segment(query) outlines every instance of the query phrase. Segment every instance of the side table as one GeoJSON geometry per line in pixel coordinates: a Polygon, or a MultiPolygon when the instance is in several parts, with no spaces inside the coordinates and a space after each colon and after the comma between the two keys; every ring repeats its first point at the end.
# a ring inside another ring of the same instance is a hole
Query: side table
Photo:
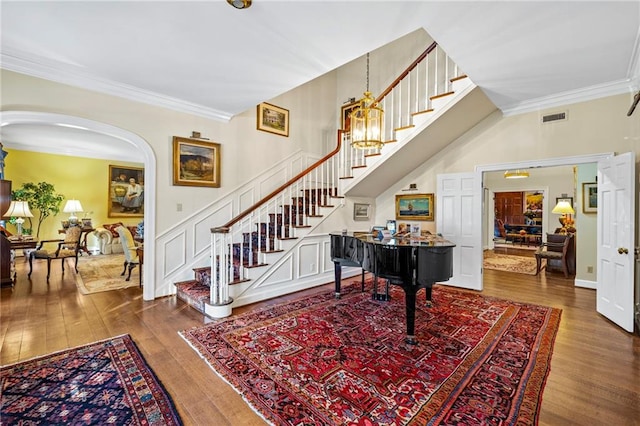
{"type": "Polygon", "coordinates": [[[9,239],[11,253],[10,258],[10,266],[11,285],[15,284],[17,273],[15,265],[15,251],[22,249],[34,249],[38,246],[38,241],[34,239],[24,240],[26,239],[13,239],[9,239]]]}

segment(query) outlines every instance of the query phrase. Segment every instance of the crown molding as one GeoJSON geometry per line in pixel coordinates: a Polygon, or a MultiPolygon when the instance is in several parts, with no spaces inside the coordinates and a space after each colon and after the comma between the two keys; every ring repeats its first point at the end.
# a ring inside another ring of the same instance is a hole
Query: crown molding
{"type": "Polygon", "coordinates": [[[630,79],[625,79],[571,91],[567,91],[549,96],[532,99],[528,101],[510,105],[506,107],[502,108],[503,116],[509,116],[563,106],[576,103],[627,93],[633,93],[633,89],[635,83],[630,79]]]}
{"type": "Polygon", "coordinates": [[[233,118],[231,114],[203,106],[128,85],[97,77],[80,70],[74,65],[68,65],[32,55],[28,55],[5,48],[0,54],[0,64],[3,69],[64,84],[111,95],[155,106],[161,107],[218,121],[228,122],[233,118]]]}

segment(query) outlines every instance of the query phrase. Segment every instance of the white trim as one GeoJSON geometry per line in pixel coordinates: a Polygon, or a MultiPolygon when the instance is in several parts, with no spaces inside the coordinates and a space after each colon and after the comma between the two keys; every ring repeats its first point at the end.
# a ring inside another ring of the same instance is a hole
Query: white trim
{"type": "Polygon", "coordinates": [[[578,156],[560,157],[544,159],[520,161],[521,162],[504,163],[484,165],[476,165],[475,170],[479,172],[501,171],[509,169],[518,169],[535,168],[559,166],[569,166],[578,164],[595,163],[602,159],[610,158],[616,155],[614,152],[607,152],[603,153],[578,156]]]}
{"type": "Polygon", "coordinates": [[[596,281],[577,279],[575,279],[574,284],[577,287],[586,288],[596,290],[597,288],[597,283],[596,281]]]}
{"type": "MultiPolygon", "coordinates": [[[[59,114],[27,111],[4,111],[1,118],[2,126],[14,124],[42,124],[54,126],[76,126],[90,131],[122,140],[131,144],[132,148],[143,154],[145,169],[145,193],[151,196],[144,196],[144,214],[145,224],[144,228],[145,246],[145,257],[148,261],[143,266],[144,281],[149,284],[155,283],[155,231],[156,208],[155,204],[156,194],[156,158],[151,146],[141,137],[129,131],[107,124],[83,118],[59,114]]],[[[151,300],[155,299],[155,286],[145,285],[143,289],[143,300],[151,300]]]]}

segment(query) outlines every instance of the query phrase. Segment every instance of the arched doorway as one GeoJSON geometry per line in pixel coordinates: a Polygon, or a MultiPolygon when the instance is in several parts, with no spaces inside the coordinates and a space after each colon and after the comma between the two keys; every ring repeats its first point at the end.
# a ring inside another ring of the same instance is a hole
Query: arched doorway
{"type": "MultiPolygon", "coordinates": [[[[156,233],[155,228],[156,160],[153,151],[148,143],[139,136],[129,131],[107,124],[83,118],[52,113],[21,111],[4,111],[2,115],[1,127],[8,133],[12,126],[24,126],[25,131],[29,131],[29,126],[37,126],[53,132],[69,129],[75,132],[80,132],[84,135],[82,148],[69,155],[86,156],[100,156],[101,152],[115,146],[119,149],[135,151],[145,165],[145,192],[149,195],[144,199],[145,225],[145,241],[151,242],[145,245],[145,260],[142,272],[147,283],[155,283],[155,246],[153,237],[156,233]]],[[[155,296],[155,286],[145,284],[142,297],[146,300],[153,300],[155,296]]],[[[50,152],[61,153],[58,149],[54,151],[40,143],[36,149],[43,152],[50,152]]],[[[73,151],[73,147],[69,146],[69,151],[73,151]]],[[[39,144],[37,140],[31,143],[39,144]]]]}

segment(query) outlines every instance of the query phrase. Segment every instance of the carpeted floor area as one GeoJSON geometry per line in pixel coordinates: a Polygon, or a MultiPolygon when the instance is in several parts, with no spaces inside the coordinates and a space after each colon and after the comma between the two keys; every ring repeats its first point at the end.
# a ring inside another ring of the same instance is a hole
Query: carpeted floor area
{"type": "MultiPolygon", "coordinates": [[[[535,275],[536,271],[536,261],[535,257],[529,257],[496,253],[490,250],[485,250],[483,254],[483,267],[486,269],[498,270],[502,271],[520,273],[524,274],[535,275]]],[[[546,266],[546,262],[543,258],[542,267],[546,266]]]]}
{"type": "MultiPolygon", "coordinates": [[[[79,290],[82,294],[88,294],[125,288],[139,285],[139,266],[135,267],[132,272],[130,281],[125,281],[126,276],[120,276],[123,270],[125,258],[123,254],[111,254],[109,255],[102,255],[82,256],[79,260],[78,268],[79,272],[76,276],[76,283],[79,290]]],[[[74,271],[73,266],[75,259],[67,259],[67,270],[74,271]]]]}
{"type": "Polygon", "coordinates": [[[554,308],[512,302],[435,285],[432,308],[419,304],[416,315],[417,346],[405,344],[405,311],[403,290],[393,285],[391,290],[392,300],[388,302],[372,300],[370,292],[360,292],[360,282],[345,287],[341,300],[336,300],[331,292],[299,299],[232,317],[179,333],[219,375],[225,379],[269,424],[345,424],[362,425],[385,424],[403,425],[448,424],[536,424],[542,392],[548,372],[555,337],[562,312],[554,308]]]}
{"type": "Polygon", "coordinates": [[[2,424],[47,425],[182,425],[181,420],[170,397],[144,359],[129,334],[47,355],[0,368],[1,409],[0,414],[2,424]]]}

